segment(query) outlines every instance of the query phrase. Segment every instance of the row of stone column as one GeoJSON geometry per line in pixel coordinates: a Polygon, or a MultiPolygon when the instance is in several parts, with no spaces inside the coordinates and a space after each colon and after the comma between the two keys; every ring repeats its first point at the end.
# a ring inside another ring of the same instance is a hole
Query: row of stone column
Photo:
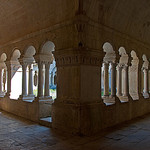
{"type": "MultiPolygon", "coordinates": [[[[33,64],[31,63],[25,62],[21,62],[22,70],[22,95],[21,93],[20,98],[25,99],[34,99],[33,88],[33,64]],[[28,74],[28,82],[27,79],[27,67],[29,71],[28,74]],[[27,81],[28,83],[28,92],[27,89],[27,81]]],[[[49,88],[49,76],[50,62],[46,62],[46,63],[40,61],[36,64],[38,64],[38,70],[39,68],[38,77],[38,94],[37,96],[41,98],[46,97],[44,98],[48,98],[50,97],[49,88]],[[45,79],[45,84],[43,87],[43,69],[45,65],[45,75],[44,73],[45,79]],[[44,94],[43,92],[44,90],[44,94]]],[[[6,62],[7,70],[7,90],[6,95],[9,96],[10,96],[11,90],[11,64],[10,62],[6,62]]],[[[2,93],[2,69],[0,69],[0,93],[2,93]]]]}
{"type": "MultiPolygon", "coordinates": [[[[103,63],[104,70],[103,73],[104,77],[103,75],[104,81],[104,97],[108,97],[109,95],[109,82],[111,82],[111,92],[110,96],[113,97],[115,96],[115,93],[118,97],[122,96],[127,97],[129,93],[128,92],[128,66],[117,66],[117,86],[116,85],[115,87],[116,78],[115,74],[116,70],[115,64],[113,63],[103,63]],[[109,81],[109,65],[111,68],[111,81],[109,81]],[[116,86],[117,88],[117,94],[115,90],[116,88],[116,86]]],[[[143,68],[145,69],[143,69],[144,81],[143,95],[146,99],[147,98],[149,97],[148,92],[149,94],[148,81],[148,69],[143,68]]]]}
{"type": "Polygon", "coordinates": [[[111,62],[109,63],[103,63],[104,71],[103,70],[104,78],[104,97],[110,96],[109,95],[109,64],[111,67],[111,97],[114,97],[116,92],[115,87],[115,83],[116,85],[115,80],[116,82],[115,77],[116,77],[115,64],[111,62]]]}
{"type": "Polygon", "coordinates": [[[32,64],[24,63],[20,64],[22,65],[22,96],[21,94],[22,99],[24,97],[30,96],[28,97],[34,97],[33,92],[33,69],[32,64]],[[28,67],[29,73],[28,88],[28,95],[27,92],[27,72],[26,74],[27,70],[27,66],[28,67]]]}
{"type": "MultiPolygon", "coordinates": [[[[39,68],[38,77],[38,95],[36,95],[40,98],[44,98],[42,97],[48,98],[50,97],[49,88],[49,76],[50,62],[44,63],[40,61],[38,63],[38,70],[39,68]],[[43,68],[45,65],[45,84],[43,87],[43,68]],[[43,92],[44,90],[44,94],[43,92]]],[[[27,65],[29,64],[23,63],[22,66],[23,70],[22,71],[22,96],[27,96],[27,80],[26,73],[27,65]]],[[[31,63],[29,66],[29,76],[28,91],[28,95],[29,97],[33,97],[33,75],[32,71],[33,73],[33,68],[31,67],[31,63]]]]}
{"type": "MultiPolygon", "coordinates": [[[[104,70],[103,73],[104,77],[103,75],[104,81],[104,97],[108,97],[109,95],[109,65],[111,68],[111,92],[110,96],[113,97],[116,95],[116,68],[115,63],[109,62],[111,63],[103,63],[104,70]]],[[[127,66],[123,66],[125,67],[117,67],[117,80],[118,78],[117,83],[117,96],[128,96],[128,70],[127,66]],[[124,78],[122,81],[122,73],[124,69],[124,78]]]]}
{"type": "Polygon", "coordinates": [[[39,81],[38,88],[38,97],[44,97],[42,96],[46,97],[50,97],[49,90],[49,76],[50,62],[45,63],[41,62],[38,62],[39,73],[38,78],[38,83],[39,81]],[[43,85],[43,68],[45,64],[45,82],[46,80],[45,85],[44,87],[43,85]],[[44,95],[43,92],[43,87],[44,89],[44,95]]]}
{"type": "Polygon", "coordinates": [[[128,96],[128,67],[127,66],[123,66],[122,68],[122,66],[118,66],[117,69],[117,80],[118,78],[117,83],[117,94],[115,95],[120,96],[126,96],[124,97],[128,96]]]}

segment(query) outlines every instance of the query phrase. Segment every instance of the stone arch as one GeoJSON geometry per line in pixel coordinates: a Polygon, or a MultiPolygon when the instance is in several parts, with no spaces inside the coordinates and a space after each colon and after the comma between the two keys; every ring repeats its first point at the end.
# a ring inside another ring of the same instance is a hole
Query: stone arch
{"type": "Polygon", "coordinates": [[[6,53],[2,53],[1,57],[0,58],[2,61],[6,61],[7,57],[6,53]]]}
{"type": "Polygon", "coordinates": [[[34,46],[33,45],[29,45],[31,46],[26,47],[20,59],[20,61],[22,68],[22,94],[19,96],[24,100],[28,101],[33,101],[35,97],[35,95],[33,93],[33,71],[36,71],[37,65],[35,64],[35,60],[34,55],[36,54],[36,50],[34,46]]]}
{"type": "Polygon", "coordinates": [[[53,53],[51,52],[55,50],[55,46],[53,42],[49,41],[46,41],[42,46],[40,52],[40,53],[45,54],[51,54],[53,53]]]}
{"type": "Polygon", "coordinates": [[[31,62],[35,61],[34,58],[35,53],[36,55],[36,50],[34,46],[31,45],[26,48],[22,57],[23,59],[29,62],[31,62]]]}
{"type": "Polygon", "coordinates": [[[149,63],[149,62],[145,54],[144,53],[142,57],[143,61],[142,69],[148,69],[149,63]]]}
{"type": "Polygon", "coordinates": [[[11,62],[18,62],[18,58],[19,59],[21,55],[20,50],[16,49],[15,49],[12,54],[11,57],[11,62]]]}
{"type": "Polygon", "coordinates": [[[119,62],[120,65],[127,65],[128,63],[128,56],[124,47],[120,47],[118,51],[119,51],[119,55],[121,56],[119,62]]]}
{"type": "Polygon", "coordinates": [[[28,46],[25,51],[24,53],[24,57],[33,57],[35,55],[36,51],[35,47],[31,45],[32,46],[28,46]]]}
{"type": "Polygon", "coordinates": [[[56,87],[57,88],[55,84],[54,83],[54,75],[56,79],[56,73],[55,73],[57,69],[56,67],[56,63],[55,59],[53,55],[53,51],[55,50],[55,46],[53,42],[49,41],[47,41],[42,44],[40,54],[46,55],[48,56],[48,60],[50,63],[50,67],[49,71],[50,75],[49,81],[50,81],[49,87],[50,85],[50,90],[52,89],[54,90],[55,88],[55,92],[51,92],[52,95],[51,95],[53,98],[54,100],[56,97],[56,89],[57,91],[56,87]],[[55,67],[55,72],[52,72],[52,71],[55,67]]]}
{"type": "Polygon", "coordinates": [[[0,68],[4,69],[5,67],[6,69],[6,65],[5,62],[7,58],[7,57],[6,53],[2,53],[0,57],[0,68]]]}
{"type": "Polygon", "coordinates": [[[116,55],[114,50],[113,49],[112,45],[108,42],[105,42],[103,46],[103,50],[106,54],[105,55],[103,61],[107,63],[112,62],[114,63],[116,59],[116,55]]]}
{"type": "Polygon", "coordinates": [[[15,49],[12,54],[10,59],[11,67],[11,79],[13,77],[16,72],[20,67],[20,64],[19,59],[21,55],[21,53],[19,49],[15,49]]]}

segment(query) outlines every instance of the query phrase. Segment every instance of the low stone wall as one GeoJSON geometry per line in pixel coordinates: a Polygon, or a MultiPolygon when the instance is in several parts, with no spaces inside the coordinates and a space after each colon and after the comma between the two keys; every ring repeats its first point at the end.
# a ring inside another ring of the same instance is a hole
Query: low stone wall
{"type": "Polygon", "coordinates": [[[96,133],[101,132],[101,130],[124,122],[145,114],[150,112],[150,99],[145,99],[141,97],[140,100],[132,100],[130,97],[128,102],[123,103],[122,104],[116,96],[116,103],[112,105],[107,106],[103,103],[98,103],[76,105],[72,104],[54,103],[52,109],[52,121],[53,119],[52,126],[54,128],[59,129],[66,132],[70,132],[76,134],[88,135],[92,135],[96,133]]]}
{"type": "Polygon", "coordinates": [[[43,101],[40,100],[39,102],[35,100],[36,101],[31,102],[27,101],[22,101],[22,99],[14,100],[7,97],[5,97],[0,99],[0,109],[1,109],[8,112],[24,118],[28,119],[32,121],[39,122],[39,119],[42,117],[46,117],[51,115],[51,105],[52,101],[49,102],[48,100],[46,101],[43,100],[43,101]]]}
{"type": "Polygon", "coordinates": [[[39,118],[43,118],[51,116],[51,113],[53,100],[40,100],[39,103],[39,118]]]}

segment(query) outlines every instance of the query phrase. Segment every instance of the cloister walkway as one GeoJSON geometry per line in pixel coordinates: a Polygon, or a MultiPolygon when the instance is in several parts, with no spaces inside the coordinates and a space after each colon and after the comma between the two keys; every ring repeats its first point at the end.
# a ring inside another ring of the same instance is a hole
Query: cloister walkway
{"type": "Polygon", "coordinates": [[[146,115],[135,120],[122,125],[117,126],[106,130],[100,135],[96,135],[91,137],[82,137],[70,135],[63,133],[58,133],[49,128],[35,124],[35,123],[7,113],[2,111],[1,110],[0,117],[0,150],[131,150],[150,150],[150,115],[146,115]]]}

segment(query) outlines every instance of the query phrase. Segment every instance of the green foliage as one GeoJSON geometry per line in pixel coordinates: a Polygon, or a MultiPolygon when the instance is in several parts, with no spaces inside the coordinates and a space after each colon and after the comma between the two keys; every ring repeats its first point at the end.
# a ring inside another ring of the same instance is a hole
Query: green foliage
{"type": "MultiPolygon", "coordinates": [[[[50,97],[51,95],[54,100],[56,97],[56,89],[49,89],[50,91],[50,97]]],[[[38,93],[36,88],[35,90],[34,88],[33,93],[37,98],[37,93],[38,93]]],[[[44,92],[44,91],[43,90],[43,92],[44,92]]]]}

